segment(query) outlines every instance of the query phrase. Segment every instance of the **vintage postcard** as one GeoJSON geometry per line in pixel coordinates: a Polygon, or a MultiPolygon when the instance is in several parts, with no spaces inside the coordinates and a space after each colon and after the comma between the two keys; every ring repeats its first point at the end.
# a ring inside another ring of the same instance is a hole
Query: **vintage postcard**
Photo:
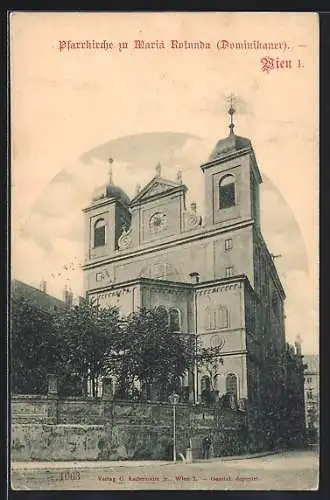
{"type": "Polygon", "coordinates": [[[318,280],[318,17],[315,13],[178,13],[13,12],[9,15],[11,139],[11,367],[10,396],[11,424],[10,447],[12,490],[314,490],[318,488],[319,451],[318,280]]]}

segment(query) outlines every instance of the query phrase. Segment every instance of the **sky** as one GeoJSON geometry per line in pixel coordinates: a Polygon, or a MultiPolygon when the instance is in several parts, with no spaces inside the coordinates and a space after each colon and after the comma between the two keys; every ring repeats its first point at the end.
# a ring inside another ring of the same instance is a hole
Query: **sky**
{"type": "Polygon", "coordinates": [[[223,13],[123,14],[17,13],[12,17],[11,94],[12,122],[12,277],[38,287],[42,279],[47,280],[49,293],[61,298],[64,285],[69,284],[75,294],[82,294],[83,218],[81,211],[89,202],[93,189],[106,181],[108,173],[107,157],[113,157],[113,181],[133,197],[137,183],[143,187],[154,176],[156,163],[162,163],[162,177],[175,180],[179,168],[188,187],[188,201],[195,201],[203,214],[202,174],[198,165],[207,160],[217,140],[228,135],[228,95],[234,94],[236,134],[251,138],[263,180],[261,187],[261,217],[262,231],[271,253],[282,255],[275,262],[286,292],[286,335],[291,343],[299,333],[304,352],[318,352],[318,89],[317,17],[312,14],[257,14],[223,13]],[[60,40],[127,40],[130,47],[135,38],[147,40],[163,40],[166,47],[171,39],[211,41],[211,51],[136,51],[132,49],[124,51],[58,51],[60,40]],[[254,51],[217,51],[217,39],[240,40],[286,40],[290,50],[273,56],[303,61],[304,68],[263,72],[260,65],[261,54],[254,51]]]}

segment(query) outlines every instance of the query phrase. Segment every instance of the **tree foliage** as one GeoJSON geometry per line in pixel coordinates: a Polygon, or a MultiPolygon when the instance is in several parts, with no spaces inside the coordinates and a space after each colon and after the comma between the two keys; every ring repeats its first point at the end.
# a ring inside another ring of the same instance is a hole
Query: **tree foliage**
{"type": "Polygon", "coordinates": [[[21,297],[14,294],[11,303],[11,348],[10,352],[11,366],[11,373],[12,391],[22,393],[43,393],[47,391],[47,373],[51,372],[57,369],[63,369],[62,358],[62,347],[53,324],[53,313],[43,310],[27,299],[21,297]]]}
{"type": "Polygon", "coordinates": [[[85,302],[73,308],[51,313],[46,313],[24,299],[12,300],[12,368],[14,381],[13,390],[17,392],[38,392],[46,390],[46,374],[51,373],[59,375],[60,387],[64,391],[69,382],[74,385],[81,383],[84,388],[88,378],[91,382],[93,395],[96,396],[96,382],[100,377],[112,375],[116,377],[117,396],[123,398],[131,396],[141,397],[136,390],[139,385],[143,396],[149,398],[151,388],[157,388],[158,397],[167,398],[169,392],[180,388],[180,377],[193,368],[196,358],[198,364],[207,362],[212,364],[215,355],[220,355],[215,348],[204,348],[195,344],[195,336],[188,334],[170,331],[167,314],[159,309],[149,309],[143,308],[127,317],[120,317],[118,309],[114,307],[103,309],[95,305],[85,302]]]}
{"type": "Polygon", "coordinates": [[[194,353],[194,343],[191,335],[184,335],[170,330],[166,313],[161,310],[143,308],[137,312],[133,313],[127,318],[125,330],[124,348],[126,353],[123,357],[124,363],[131,376],[131,380],[137,378],[144,387],[149,388],[153,383],[163,390],[167,387],[175,387],[177,383],[178,378],[182,376],[192,365],[194,353]]]}
{"type": "Polygon", "coordinates": [[[260,389],[260,399],[261,403],[260,414],[264,434],[271,448],[278,446],[287,446],[303,444],[304,440],[304,366],[300,356],[295,353],[293,347],[287,344],[284,350],[280,351],[269,349],[266,355],[264,362],[263,376],[260,389]]]}
{"type": "Polygon", "coordinates": [[[99,377],[114,373],[115,369],[115,363],[121,343],[121,326],[118,309],[114,307],[103,309],[86,301],[79,305],[65,311],[54,318],[54,327],[58,337],[65,348],[65,361],[68,373],[79,375],[84,380],[91,379],[92,389],[94,397],[96,394],[96,382],[99,377]]]}

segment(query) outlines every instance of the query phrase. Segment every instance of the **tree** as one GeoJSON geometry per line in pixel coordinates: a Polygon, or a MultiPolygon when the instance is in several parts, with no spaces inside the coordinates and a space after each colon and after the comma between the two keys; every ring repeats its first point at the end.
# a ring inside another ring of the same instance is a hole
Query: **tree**
{"type": "Polygon", "coordinates": [[[276,350],[270,347],[267,353],[260,390],[261,412],[261,420],[264,434],[271,448],[278,446],[296,446],[304,441],[304,414],[303,391],[303,365],[301,361],[301,357],[296,354],[293,347],[287,344],[283,350],[276,350]]]}
{"type": "Polygon", "coordinates": [[[195,345],[195,337],[189,334],[171,331],[166,310],[157,308],[151,309],[142,308],[128,316],[124,329],[122,360],[122,375],[120,379],[128,392],[136,379],[146,389],[147,399],[151,397],[150,389],[152,385],[157,386],[160,396],[167,399],[167,395],[173,390],[179,391],[180,387],[180,379],[187,371],[192,369],[197,355],[197,362],[211,361],[218,352],[216,348],[205,349],[198,346],[196,354],[195,345]]]}
{"type": "Polygon", "coordinates": [[[67,310],[56,317],[55,326],[57,333],[65,347],[66,355],[65,354],[67,370],[66,373],[75,374],[81,377],[84,381],[91,380],[92,390],[93,397],[96,395],[97,380],[102,376],[106,376],[116,372],[116,364],[120,358],[122,330],[119,315],[118,308],[114,307],[103,309],[99,306],[86,302],[67,310]]]}
{"type": "Polygon", "coordinates": [[[223,364],[223,359],[219,355],[219,351],[223,348],[214,348],[212,347],[207,349],[203,348],[199,348],[199,355],[198,357],[203,365],[203,368],[208,377],[209,383],[209,388],[205,388],[202,392],[202,400],[209,405],[215,404],[217,400],[217,394],[215,384],[217,371],[220,364],[223,364]]]}
{"type": "Polygon", "coordinates": [[[12,391],[18,393],[45,393],[47,390],[47,374],[51,372],[65,370],[65,351],[61,343],[53,326],[53,316],[57,313],[52,313],[44,310],[31,301],[13,293],[11,304],[11,369],[12,391]]]}
{"type": "Polygon", "coordinates": [[[150,397],[150,388],[152,384],[157,384],[159,390],[163,391],[176,385],[178,378],[182,376],[190,365],[193,353],[194,345],[191,336],[171,332],[169,326],[166,311],[155,309],[150,309],[142,308],[137,312],[135,312],[128,316],[126,324],[124,342],[125,342],[124,351],[130,355],[123,355],[123,367],[125,372],[129,372],[127,379],[130,384],[136,379],[146,388],[147,393],[147,397],[150,397]]]}

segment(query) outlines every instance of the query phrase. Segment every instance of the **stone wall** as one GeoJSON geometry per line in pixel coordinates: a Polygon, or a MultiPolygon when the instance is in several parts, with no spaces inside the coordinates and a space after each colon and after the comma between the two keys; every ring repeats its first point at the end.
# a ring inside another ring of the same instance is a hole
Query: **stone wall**
{"type": "MultiPolygon", "coordinates": [[[[35,396],[16,396],[12,398],[11,458],[15,461],[40,460],[107,460],[152,459],[167,460],[172,458],[173,418],[173,407],[167,403],[149,402],[145,403],[131,402],[116,402],[108,400],[93,400],[72,398],[60,399],[35,396]]],[[[184,454],[191,438],[194,458],[202,458],[202,439],[210,433],[213,438],[214,455],[230,454],[231,447],[237,452],[246,450],[245,438],[242,433],[245,425],[245,413],[228,409],[210,408],[179,403],[176,407],[176,432],[177,454],[184,454]]]]}

